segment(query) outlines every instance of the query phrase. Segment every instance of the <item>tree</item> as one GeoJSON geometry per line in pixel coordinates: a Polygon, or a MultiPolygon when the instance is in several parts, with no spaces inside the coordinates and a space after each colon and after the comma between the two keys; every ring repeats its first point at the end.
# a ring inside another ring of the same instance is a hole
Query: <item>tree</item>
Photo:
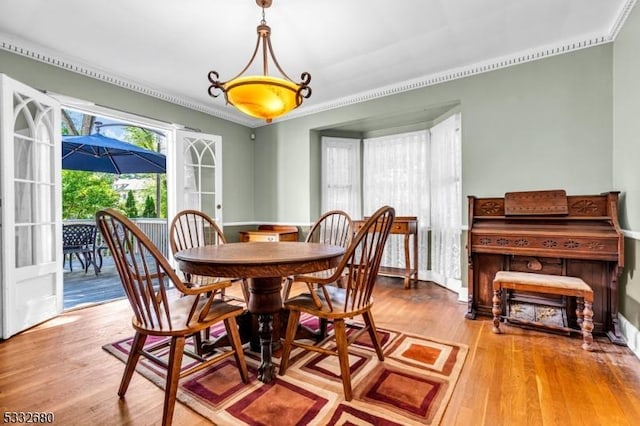
{"type": "Polygon", "coordinates": [[[94,218],[96,212],[101,209],[111,207],[117,207],[119,199],[117,192],[112,188],[113,176],[108,174],[69,170],[62,170],[62,195],[63,219],[81,219],[94,218]]]}
{"type": "Polygon", "coordinates": [[[142,217],[147,218],[153,218],[157,217],[156,208],[155,203],[153,197],[152,197],[148,195],[145,200],[144,211],[143,209],[142,217]]]}
{"type": "MultiPolygon", "coordinates": [[[[152,151],[159,151],[159,144],[157,136],[155,132],[145,128],[134,126],[129,126],[125,128],[126,130],[127,140],[136,145],[152,151]]],[[[166,217],[167,209],[167,204],[166,175],[162,174],[155,174],[155,192],[148,194],[154,196],[157,201],[156,215],[152,217],[166,217]]]]}
{"type": "Polygon", "coordinates": [[[62,116],[62,135],[86,135],[90,133],[95,121],[95,116],[64,109],[61,110],[62,116]]]}
{"type": "Polygon", "coordinates": [[[129,190],[127,194],[127,198],[125,202],[124,209],[126,215],[130,218],[134,218],[138,217],[138,212],[133,191],[129,190]]]}

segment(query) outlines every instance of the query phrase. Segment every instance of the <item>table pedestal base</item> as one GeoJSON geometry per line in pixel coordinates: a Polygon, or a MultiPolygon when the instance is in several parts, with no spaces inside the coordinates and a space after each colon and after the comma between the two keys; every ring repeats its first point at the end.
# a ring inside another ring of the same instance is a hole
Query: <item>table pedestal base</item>
{"type": "Polygon", "coordinates": [[[267,383],[271,382],[275,377],[275,367],[272,362],[272,334],[273,330],[272,323],[273,314],[260,314],[258,317],[258,332],[260,340],[261,356],[262,361],[258,369],[258,380],[267,383]]]}
{"type": "Polygon", "coordinates": [[[252,313],[258,315],[258,332],[260,343],[261,359],[262,361],[258,370],[258,380],[267,383],[271,382],[275,377],[275,367],[272,362],[273,315],[281,310],[282,304],[281,294],[282,282],[282,277],[273,277],[269,278],[255,278],[249,281],[249,297],[248,310],[252,313]]]}

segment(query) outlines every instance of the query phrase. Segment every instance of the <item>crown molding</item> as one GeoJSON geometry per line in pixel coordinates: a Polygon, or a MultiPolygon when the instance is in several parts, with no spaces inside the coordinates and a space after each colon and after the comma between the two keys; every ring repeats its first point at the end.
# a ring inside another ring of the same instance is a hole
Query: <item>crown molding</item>
{"type": "Polygon", "coordinates": [[[603,35],[596,35],[583,39],[568,41],[561,43],[537,48],[508,55],[477,63],[471,64],[437,73],[401,82],[316,105],[305,107],[295,110],[278,121],[284,121],[376,99],[463,78],[558,55],[613,42],[627,19],[637,0],[627,0],[607,33],[603,35]]]}
{"type": "MultiPolygon", "coordinates": [[[[542,47],[455,68],[439,73],[427,75],[330,101],[310,106],[303,106],[291,112],[285,117],[279,118],[276,122],[285,121],[405,92],[476,75],[583,49],[613,42],[638,0],[627,0],[607,33],[577,40],[567,41],[554,45],[542,47]]],[[[251,128],[256,128],[266,125],[263,121],[231,113],[230,109],[207,106],[189,99],[173,95],[166,92],[88,65],[72,59],[62,57],[39,46],[31,45],[23,40],[13,40],[6,34],[0,32],[0,49],[111,84],[225,120],[251,128]]]]}
{"type": "Polygon", "coordinates": [[[0,31],[0,49],[69,71],[73,72],[145,95],[152,97],[212,116],[246,126],[251,127],[255,122],[251,119],[246,119],[231,114],[227,111],[206,106],[188,99],[170,94],[162,90],[113,74],[109,72],[83,63],[46,50],[42,47],[31,44],[23,40],[17,40],[0,31]]]}
{"type": "Polygon", "coordinates": [[[614,42],[617,37],[619,32],[623,26],[631,12],[637,1],[638,0],[627,0],[621,9],[608,34],[609,39],[614,42]]]}

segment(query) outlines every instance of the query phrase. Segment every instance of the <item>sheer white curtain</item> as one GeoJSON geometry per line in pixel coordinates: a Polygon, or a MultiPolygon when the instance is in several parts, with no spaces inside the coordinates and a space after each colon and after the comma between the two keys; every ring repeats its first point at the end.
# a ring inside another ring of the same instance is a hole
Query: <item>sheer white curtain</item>
{"type": "Polygon", "coordinates": [[[322,137],[321,141],[322,163],[322,199],[321,204],[322,212],[337,209],[345,210],[354,220],[361,217],[360,153],[360,139],[322,137]]]}
{"type": "Polygon", "coordinates": [[[455,290],[461,286],[460,253],[461,225],[461,138],[460,113],[450,117],[431,128],[431,155],[430,170],[431,192],[431,267],[433,280],[455,290]]]}
{"type": "MultiPolygon", "coordinates": [[[[417,216],[419,230],[418,234],[419,252],[418,257],[419,275],[424,279],[427,268],[428,244],[428,231],[430,224],[429,167],[429,131],[424,130],[408,133],[365,139],[363,145],[363,215],[369,215],[383,205],[389,205],[395,208],[397,216],[417,216]]],[[[386,246],[382,265],[403,268],[405,264],[403,235],[391,235],[386,246]]]]}

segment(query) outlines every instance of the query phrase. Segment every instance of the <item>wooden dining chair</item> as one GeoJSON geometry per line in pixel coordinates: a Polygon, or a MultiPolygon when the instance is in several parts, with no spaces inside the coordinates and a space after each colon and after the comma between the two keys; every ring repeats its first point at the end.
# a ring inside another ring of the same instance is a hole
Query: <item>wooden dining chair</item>
{"type": "Polygon", "coordinates": [[[340,263],[332,275],[321,279],[318,275],[298,275],[295,280],[313,284],[319,284],[318,288],[309,287],[309,291],[285,301],[285,309],[290,313],[283,347],[279,375],[285,374],[288,367],[291,350],[293,346],[316,352],[338,356],[345,398],[349,402],[352,398],[352,393],[348,352],[348,345],[357,339],[359,335],[367,331],[375,348],[379,361],[384,359],[371,311],[373,303],[372,293],[376,280],[383,252],[396,212],[392,207],[384,206],[375,212],[353,238],[340,263]],[[333,322],[336,351],[331,350],[324,346],[320,347],[294,340],[297,331],[300,316],[302,312],[333,322]],[[362,329],[347,338],[345,321],[358,315],[362,315],[364,322],[362,329]],[[343,288],[326,285],[335,282],[342,279],[343,288]]]}
{"type": "MultiPolygon", "coordinates": [[[[183,210],[178,213],[171,222],[169,231],[170,237],[170,245],[173,255],[182,250],[190,248],[211,245],[226,244],[226,239],[222,230],[212,218],[203,212],[196,210],[183,210]]],[[[195,274],[185,274],[186,281],[191,285],[199,286],[202,285],[217,285],[216,291],[224,300],[225,296],[225,289],[234,283],[240,281],[243,297],[243,302],[248,304],[248,284],[246,279],[235,279],[193,275],[195,274]]]]}
{"type": "MultiPolygon", "coordinates": [[[[352,218],[345,212],[341,210],[332,210],[325,213],[315,221],[306,237],[305,242],[321,243],[341,246],[346,249],[349,245],[353,236],[352,218]]],[[[283,287],[283,300],[287,300],[290,296],[292,284],[296,281],[294,276],[286,277],[283,287]]],[[[312,274],[324,277],[333,275],[334,269],[327,271],[322,271],[312,274]]]]}
{"type": "MultiPolygon", "coordinates": [[[[341,210],[331,210],[323,214],[315,221],[305,239],[306,242],[311,242],[329,244],[341,246],[346,249],[349,245],[353,236],[352,218],[345,212],[341,210]]],[[[297,281],[295,276],[289,276],[284,279],[282,297],[283,301],[289,299],[293,284],[297,281]]],[[[319,330],[315,332],[316,340],[320,341],[326,336],[327,332],[328,321],[324,319],[320,319],[319,324],[319,330]]],[[[336,269],[331,269],[308,274],[322,279],[333,275],[336,269]]],[[[304,282],[311,292],[318,284],[316,283],[304,282]]],[[[334,285],[341,286],[341,276],[337,281],[327,285],[334,285]]]]}
{"type": "Polygon", "coordinates": [[[249,379],[236,319],[243,311],[243,307],[233,305],[214,297],[215,284],[203,284],[199,286],[186,286],[176,274],[167,260],[149,238],[133,223],[133,222],[112,208],[96,212],[96,222],[108,247],[112,254],[123,286],[134,314],[132,321],[135,334],[118,393],[123,399],[141,355],[167,370],[162,425],[171,425],[179,380],[231,356],[235,357],[242,381],[247,383],[249,379]],[[196,335],[220,321],[224,323],[230,342],[231,350],[220,351],[206,358],[185,350],[185,339],[196,335]],[[168,346],[163,342],[144,348],[148,336],[167,337],[169,349],[167,363],[156,355],[158,349],[168,346]],[[181,372],[183,354],[199,362],[181,372]],[[167,289],[171,284],[182,297],[170,294],[167,289]]]}

